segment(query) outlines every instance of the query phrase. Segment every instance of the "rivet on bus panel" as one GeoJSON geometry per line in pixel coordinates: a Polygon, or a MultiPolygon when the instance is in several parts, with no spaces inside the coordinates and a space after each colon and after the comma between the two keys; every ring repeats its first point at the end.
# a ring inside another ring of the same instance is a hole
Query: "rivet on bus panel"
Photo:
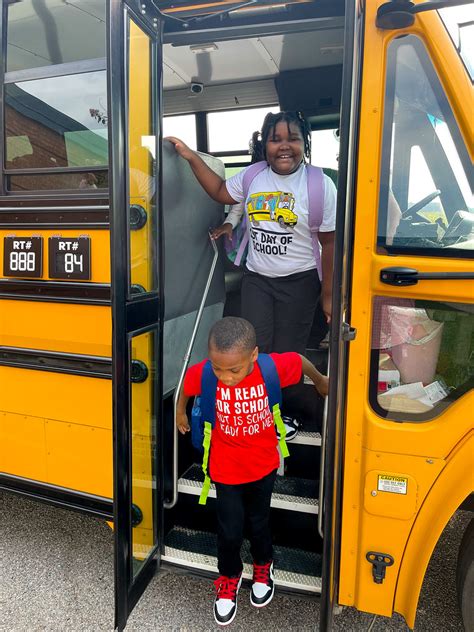
{"type": "Polygon", "coordinates": [[[434,460],[432,459],[428,459],[425,461],[429,464],[433,464],[434,462],[434,460]]]}

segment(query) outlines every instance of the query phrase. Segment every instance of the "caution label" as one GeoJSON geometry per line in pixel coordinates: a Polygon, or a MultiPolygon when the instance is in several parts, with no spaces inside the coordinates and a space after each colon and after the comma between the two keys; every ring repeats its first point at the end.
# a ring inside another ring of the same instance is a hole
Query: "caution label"
{"type": "Polygon", "coordinates": [[[393,493],[407,495],[408,478],[390,475],[378,475],[378,491],[388,492],[393,493]]]}

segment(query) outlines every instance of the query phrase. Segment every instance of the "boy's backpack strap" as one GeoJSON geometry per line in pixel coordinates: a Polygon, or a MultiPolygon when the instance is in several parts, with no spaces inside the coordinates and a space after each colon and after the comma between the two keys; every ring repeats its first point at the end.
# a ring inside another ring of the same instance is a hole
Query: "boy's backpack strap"
{"type": "Polygon", "coordinates": [[[312,240],[313,251],[320,280],[322,280],[322,270],[319,243],[318,235],[319,229],[323,219],[325,190],[324,175],[323,170],[319,167],[311,165],[306,165],[307,173],[308,199],[309,210],[308,217],[308,222],[312,240]]]}
{"type": "Polygon", "coordinates": [[[270,355],[264,354],[259,354],[257,360],[265,385],[269,400],[269,405],[273,415],[274,423],[278,430],[280,436],[279,443],[281,453],[284,459],[290,454],[285,440],[286,434],[286,429],[283,422],[280,409],[282,398],[280,381],[276,367],[274,362],[270,355]]]}
{"type": "Polygon", "coordinates": [[[204,451],[202,465],[202,470],[204,474],[204,480],[203,485],[199,499],[199,504],[204,505],[206,504],[208,495],[210,489],[211,481],[208,472],[208,467],[210,448],[212,429],[211,424],[205,420],[204,425],[204,432],[203,445],[204,451]]]}
{"type": "Polygon", "coordinates": [[[244,200],[243,199],[244,207],[244,213],[242,219],[241,228],[242,234],[240,243],[233,263],[238,266],[242,263],[242,259],[246,253],[249,241],[249,236],[245,226],[247,216],[246,211],[246,202],[250,186],[255,177],[260,173],[268,166],[266,161],[261,161],[251,165],[244,171],[242,183],[244,200]]]}
{"type": "Polygon", "coordinates": [[[269,404],[271,411],[275,404],[281,405],[282,398],[280,382],[279,376],[274,361],[270,355],[262,353],[258,355],[257,361],[264,380],[269,400],[269,404]]]}
{"type": "Polygon", "coordinates": [[[218,380],[213,371],[209,359],[203,367],[201,379],[201,390],[200,401],[203,423],[203,440],[202,444],[203,450],[202,470],[204,474],[204,481],[199,500],[199,504],[204,505],[206,504],[211,482],[208,472],[208,467],[212,430],[215,425],[215,413],[217,384],[218,380]]]}
{"type": "Polygon", "coordinates": [[[215,424],[215,408],[217,385],[217,378],[212,369],[209,359],[203,366],[201,378],[201,386],[200,403],[202,415],[204,422],[209,422],[212,429],[215,424]]]}

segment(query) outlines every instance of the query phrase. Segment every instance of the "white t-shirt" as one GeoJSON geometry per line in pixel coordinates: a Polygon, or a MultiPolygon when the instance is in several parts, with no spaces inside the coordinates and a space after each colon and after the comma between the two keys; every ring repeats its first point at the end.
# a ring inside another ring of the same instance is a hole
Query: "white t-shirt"
{"type": "MultiPolygon", "coordinates": [[[[303,163],[296,172],[288,175],[280,175],[272,171],[269,166],[257,175],[250,184],[246,202],[247,226],[249,233],[249,250],[246,263],[248,269],[264,276],[275,278],[310,270],[316,267],[308,221],[308,200],[307,171],[303,163]]],[[[324,175],[324,194],[323,217],[319,232],[330,232],[335,230],[336,201],[336,188],[331,179],[324,175]]],[[[231,197],[237,202],[243,202],[243,176],[245,169],[226,180],[226,187],[231,197]]]]}

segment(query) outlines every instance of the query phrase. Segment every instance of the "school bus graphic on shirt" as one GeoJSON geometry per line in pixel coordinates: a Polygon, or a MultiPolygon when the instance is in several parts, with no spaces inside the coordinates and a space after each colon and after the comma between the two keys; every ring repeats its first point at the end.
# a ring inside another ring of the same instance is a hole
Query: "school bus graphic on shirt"
{"type": "Polygon", "coordinates": [[[281,226],[295,226],[298,220],[298,216],[293,211],[295,203],[295,199],[292,193],[278,191],[276,192],[259,192],[251,195],[247,204],[247,210],[249,219],[253,225],[257,225],[261,221],[272,221],[276,222],[281,226]]]}

